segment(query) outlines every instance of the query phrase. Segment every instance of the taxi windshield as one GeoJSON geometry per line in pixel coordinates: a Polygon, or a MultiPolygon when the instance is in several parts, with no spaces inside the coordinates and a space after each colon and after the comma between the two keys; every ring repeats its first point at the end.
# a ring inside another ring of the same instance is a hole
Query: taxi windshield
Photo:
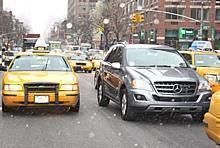
{"type": "Polygon", "coordinates": [[[198,67],[220,67],[220,61],[218,56],[216,55],[206,54],[202,54],[200,55],[195,55],[195,66],[198,67]]]}
{"type": "Polygon", "coordinates": [[[76,56],[72,56],[71,59],[72,60],[84,61],[88,58],[87,57],[86,55],[79,55],[81,56],[74,55],[76,56]]]}
{"type": "Polygon", "coordinates": [[[17,56],[12,64],[9,69],[9,71],[71,71],[71,69],[63,57],[59,56],[40,56],[35,55],[31,56],[17,56]]]}

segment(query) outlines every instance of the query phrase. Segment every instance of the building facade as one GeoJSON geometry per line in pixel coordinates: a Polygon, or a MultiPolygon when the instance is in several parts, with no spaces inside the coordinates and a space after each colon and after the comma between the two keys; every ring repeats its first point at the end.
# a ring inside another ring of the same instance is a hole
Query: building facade
{"type": "Polygon", "coordinates": [[[140,23],[131,23],[128,27],[132,28],[128,30],[130,30],[131,36],[133,38],[132,34],[138,34],[138,39],[140,43],[148,43],[165,44],[182,49],[188,48],[194,40],[200,39],[207,40],[211,41],[216,48],[220,49],[220,4],[218,0],[132,0],[126,3],[125,12],[125,16],[130,17],[134,13],[138,11],[144,14],[144,22],[140,23]],[[178,14],[180,16],[172,15],[172,13],[178,14]],[[141,7],[143,9],[137,9],[141,7]]]}
{"type": "Polygon", "coordinates": [[[0,12],[4,11],[3,10],[3,0],[0,0],[0,12]]]}
{"type": "Polygon", "coordinates": [[[75,21],[88,17],[90,15],[91,11],[95,9],[97,0],[68,0],[68,20],[77,20],[75,21]]]}

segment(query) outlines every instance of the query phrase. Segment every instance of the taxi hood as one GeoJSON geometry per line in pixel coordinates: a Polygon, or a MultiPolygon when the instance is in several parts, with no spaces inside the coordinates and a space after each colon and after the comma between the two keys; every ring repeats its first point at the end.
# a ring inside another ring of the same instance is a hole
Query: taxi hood
{"type": "Polygon", "coordinates": [[[77,77],[75,73],[71,72],[56,72],[40,71],[32,72],[34,71],[24,72],[19,72],[15,71],[17,72],[6,72],[4,78],[4,83],[7,84],[21,84],[33,82],[48,82],[64,84],[69,84],[78,83],[77,81],[77,77]]]}
{"type": "Polygon", "coordinates": [[[197,67],[196,71],[202,76],[206,75],[207,74],[212,74],[216,75],[220,74],[220,68],[210,67],[197,67]]]}

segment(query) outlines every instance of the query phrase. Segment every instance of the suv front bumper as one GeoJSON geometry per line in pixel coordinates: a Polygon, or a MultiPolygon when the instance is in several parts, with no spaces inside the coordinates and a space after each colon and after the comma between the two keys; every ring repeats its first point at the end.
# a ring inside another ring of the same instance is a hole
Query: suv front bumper
{"type": "Polygon", "coordinates": [[[172,112],[187,113],[206,112],[208,111],[209,106],[212,93],[209,91],[200,92],[192,96],[169,95],[159,95],[153,92],[151,92],[143,90],[130,90],[128,94],[129,102],[129,106],[134,109],[138,111],[145,112],[172,112]],[[170,101],[157,101],[155,100],[155,96],[159,97],[172,98],[170,101]],[[198,98],[194,101],[177,101],[178,99],[185,98],[194,98],[192,97],[196,97],[198,98]],[[137,100],[135,96],[135,94],[141,95],[145,96],[146,100],[137,100]]]}

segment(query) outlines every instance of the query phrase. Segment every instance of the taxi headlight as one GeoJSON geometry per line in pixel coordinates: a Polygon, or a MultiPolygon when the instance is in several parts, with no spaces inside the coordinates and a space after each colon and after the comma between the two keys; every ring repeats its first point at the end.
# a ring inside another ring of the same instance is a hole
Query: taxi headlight
{"type": "Polygon", "coordinates": [[[131,86],[132,88],[137,89],[141,89],[151,91],[153,91],[152,88],[149,83],[143,80],[137,79],[133,80],[132,79],[131,86]]]}
{"type": "Polygon", "coordinates": [[[69,91],[78,90],[78,85],[74,84],[76,85],[61,85],[60,90],[63,91],[69,91]]]}
{"type": "Polygon", "coordinates": [[[210,83],[209,85],[208,81],[201,81],[199,84],[198,91],[201,91],[199,92],[204,91],[211,90],[210,83]]]}
{"type": "Polygon", "coordinates": [[[4,90],[9,91],[21,91],[22,90],[22,86],[21,85],[11,84],[5,84],[4,86],[4,90]]]}
{"type": "Polygon", "coordinates": [[[93,66],[93,65],[90,61],[89,63],[88,61],[87,66],[93,66]]]}
{"type": "Polygon", "coordinates": [[[218,80],[217,75],[214,75],[208,74],[204,76],[209,82],[218,82],[218,80]]]}

